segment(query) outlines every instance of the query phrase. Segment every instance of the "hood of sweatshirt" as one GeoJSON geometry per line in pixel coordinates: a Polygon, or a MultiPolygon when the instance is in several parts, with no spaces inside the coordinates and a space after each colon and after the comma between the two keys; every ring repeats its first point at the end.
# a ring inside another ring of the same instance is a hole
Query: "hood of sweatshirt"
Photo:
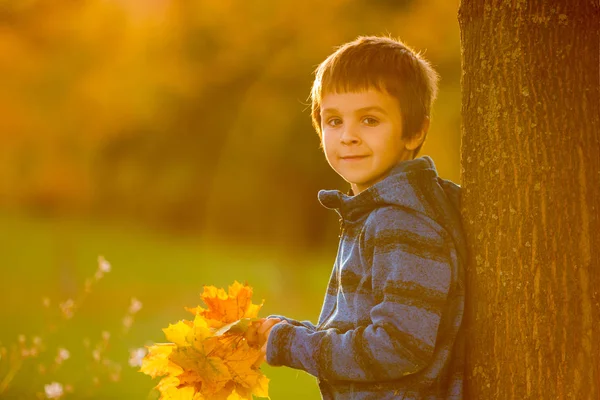
{"type": "Polygon", "coordinates": [[[452,237],[461,256],[466,256],[464,237],[460,212],[460,186],[450,181],[439,177],[432,158],[426,155],[415,159],[403,161],[394,166],[385,178],[355,196],[346,195],[338,190],[321,190],[318,195],[319,201],[324,207],[336,210],[345,223],[357,222],[376,208],[386,206],[395,206],[407,209],[412,213],[421,214],[433,220],[445,229],[452,237]]]}

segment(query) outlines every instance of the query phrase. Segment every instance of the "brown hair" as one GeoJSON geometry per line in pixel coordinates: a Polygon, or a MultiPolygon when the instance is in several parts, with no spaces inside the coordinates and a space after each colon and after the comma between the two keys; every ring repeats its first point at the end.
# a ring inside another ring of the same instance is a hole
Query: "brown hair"
{"type": "MultiPolygon", "coordinates": [[[[322,97],[328,93],[357,92],[373,88],[387,93],[398,100],[403,121],[403,139],[408,139],[421,130],[425,119],[430,117],[431,107],[437,93],[438,75],[429,63],[418,53],[403,43],[388,37],[362,36],[341,46],[317,67],[311,92],[312,114],[312,123],[320,138],[322,134],[320,108],[322,97]]],[[[414,156],[418,154],[422,145],[415,149],[414,156]]]]}

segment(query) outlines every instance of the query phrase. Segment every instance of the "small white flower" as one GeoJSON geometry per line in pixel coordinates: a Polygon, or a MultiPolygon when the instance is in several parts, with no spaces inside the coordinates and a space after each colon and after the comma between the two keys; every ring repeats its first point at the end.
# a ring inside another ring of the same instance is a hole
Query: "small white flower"
{"type": "Polygon", "coordinates": [[[123,320],[123,324],[125,328],[125,329],[129,329],[132,326],[133,322],[133,318],[131,315],[127,315],[123,320]]]}
{"type": "Polygon", "coordinates": [[[42,341],[41,337],[37,336],[35,337],[34,337],[32,341],[34,345],[39,347],[42,343],[42,341]]]}
{"type": "Polygon", "coordinates": [[[138,312],[142,307],[143,305],[139,300],[134,297],[134,298],[131,299],[131,303],[129,308],[129,312],[130,314],[134,314],[138,312]]]}
{"type": "Polygon", "coordinates": [[[93,359],[97,361],[100,361],[101,357],[101,353],[100,350],[96,349],[92,352],[93,359]]]}
{"type": "Polygon", "coordinates": [[[56,362],[59,364],[66,360],[70,358],[70,353],[67,349],[63,348],[59,348],[58,350],[58,354],[56,358],[56,362]]]}
{"type": "Polygon", "coordinates": [[[45,308],[49,308],[51,303],[50,299],[47,297],[45,297],[42,299],[42,303],[45,308]]]}
{"type": "Polygon", "coordinates": [[[102,334],[102,338],[104,341],[108,341],[110,338],[110,332],[106,331],[103,331],[102,334]]]}
{"type": "Polygon", "coordinates": [[[59,303],[61,304],[59,306],[65,318],[68,319],[72,318],[74,310],[75,304],[73,300],[69,299],[63,303],[59,303]]]}
{"type": "Polygon", "coordinates": [[[111,271],[111,266],[109,262],[104,259],[104,257],[100,256],[98,258],[98,266],[100,271],[102,271],[102,273],[107,273],[111,271]]]}
{"type": "Polygon", "coordinates": [[[91,291],[92,286],[93,282],[92,279],[88,278],[85,281],[84,286],[84,290],[86,293],[90,293],[91,291]]]}
{"type": "Polygon", "coordinates": [[[60,398],[63,394],[63,386],[59,383],[55,382],[51,382],[53,383],[44,386],[46,397],[50,399],[56,398],[60,398]]]}
{"type": "Polygon", "coordinates": [[[146,353],[146,349],[144,348],[138,348],[136,349],[131,349],[130,352],[129,365],[133,367],[141,367],[143,358],[145,357],[146,353]]]}
{"type": "Polygon", "coordinates": [[[24,334],[20,334],[18,337],[18,339],[19,343],[24,344],[26,341],[26,336],[24,334]]]}

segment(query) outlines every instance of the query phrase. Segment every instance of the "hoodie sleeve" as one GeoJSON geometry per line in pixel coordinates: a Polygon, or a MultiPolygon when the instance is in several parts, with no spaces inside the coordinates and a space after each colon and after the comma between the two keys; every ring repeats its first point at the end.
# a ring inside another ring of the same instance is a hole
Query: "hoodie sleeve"
{"type": "Polygon", "coordinates": [[[363,259],[372,280],[373,295],[377,304],[370,310],[371,324],[359,327],[342,332],[334,328],[316,331],[300,326],[280,324],[274,326],[268,339],[267,360],[271,365],[283,365],[303,370],[319,378],[329,381],[351,381],[368,382],[396,379],[423,369],[433,358],[439,323],[444,310],[451,283],[451,266],[454,248],[442,234],[438,225],[399,208],[384,208],[376,211],[369,217],[360,246],[363,259]]]}

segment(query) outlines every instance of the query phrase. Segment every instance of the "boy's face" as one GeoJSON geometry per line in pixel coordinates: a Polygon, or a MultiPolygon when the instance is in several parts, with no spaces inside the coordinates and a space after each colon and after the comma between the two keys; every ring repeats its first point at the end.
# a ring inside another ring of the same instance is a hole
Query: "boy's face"
{"type": "Polygon", "coordinates": [[[321,112],[322,142],[327,161],[334,170],[351,185],[354,195],[359,193],[385,178],[392,167],[401,161],[412,159],[412,153],[418,144],[415,140],[407,141],[402,140],[402,118],[398,101],[386,93],[375,89],[361,92],[329,93],[322,97],[321,112]]]}

